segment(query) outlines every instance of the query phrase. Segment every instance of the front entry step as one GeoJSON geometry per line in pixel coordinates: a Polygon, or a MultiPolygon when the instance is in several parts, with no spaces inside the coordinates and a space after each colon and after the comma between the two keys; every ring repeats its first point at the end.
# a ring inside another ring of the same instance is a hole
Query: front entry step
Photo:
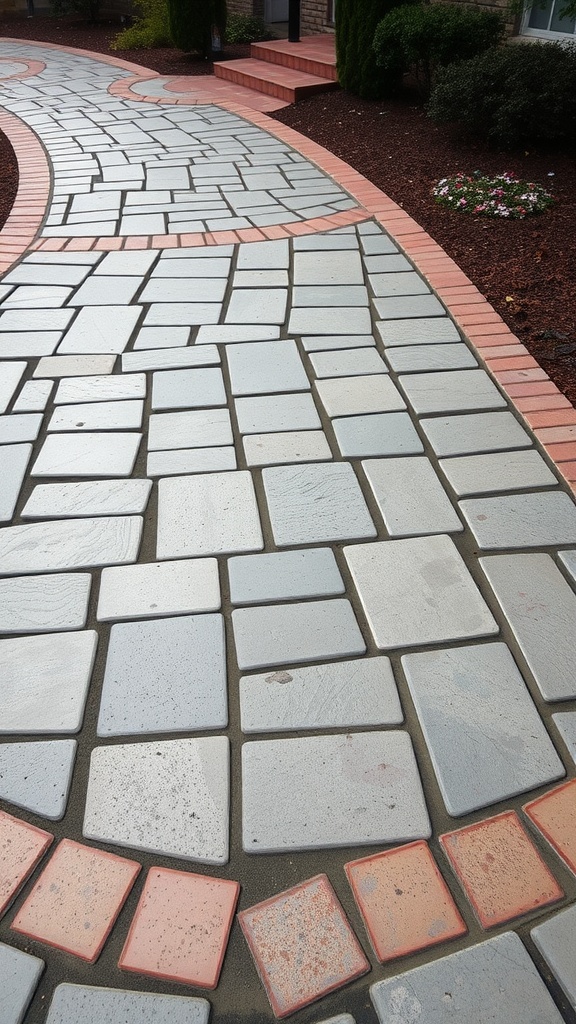
{"type": "Polygon", "coordinates": [[[303,37],[298,43],[292,43],[287,40],[276,40],[251,44],[250,53],[251,57],[267,62],[281,65],[296,70],[302,71],[315,76],[336,81],[337,76],[334,35],[329,34],[303,37]]]}
{"type": "Polygon", "coordinates": [[[314,75],[295,69],[252,58],[214,63],[214,73],[216,77],[254,90],[290,103],[294,103],[308,95],[336,88],[338,84],[334,80],[314,75]]]}

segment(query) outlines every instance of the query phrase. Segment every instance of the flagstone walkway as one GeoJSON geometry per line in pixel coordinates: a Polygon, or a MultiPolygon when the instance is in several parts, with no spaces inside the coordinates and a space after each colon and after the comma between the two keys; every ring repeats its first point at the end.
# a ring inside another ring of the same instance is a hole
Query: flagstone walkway
{"type": "Polygon", "coordinates": [[[0,43],[0,127],[13,141],[22,171],[18,200],[0,239],[0,565],[0,980],[3,1024],[260,1024],[289,1016],[297,1024],[555,1024],[576,1021],[576,504],[576,413],[459,269],[399,207],[339,160],[228,93],[194,96],[194,80],[165,89],[165,79],[121,61],[44,45],[0,43]]]}

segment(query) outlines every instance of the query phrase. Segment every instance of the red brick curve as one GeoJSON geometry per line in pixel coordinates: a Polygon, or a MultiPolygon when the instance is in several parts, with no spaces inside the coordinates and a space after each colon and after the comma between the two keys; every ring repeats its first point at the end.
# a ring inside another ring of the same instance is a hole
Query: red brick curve
{"type": "Polygon", "coordinates": [[[4,81],[8,81],[12,79],[23,79],[37,75],[43,71],[46,67],[45,62],[18,57],[13,58],[7,57],[0,57],[0,80],[4,81]],[[1,74],[2,66],[2,62],[17,63],[22,63],[27,65],[27,70],[4,76],[1,74]]]}
{"type": "Polygon", "coordinates": [[[30,248],[42,224],[48,204],[51,186],[51,170],[45,151],[34,132],[18,117],[0,108],[0,129],[9,140],[12,146],[18,163],[19,179],[17,194],[13,207],[0,233],[0,273],[4,273],[19,258],[30,248]]]}

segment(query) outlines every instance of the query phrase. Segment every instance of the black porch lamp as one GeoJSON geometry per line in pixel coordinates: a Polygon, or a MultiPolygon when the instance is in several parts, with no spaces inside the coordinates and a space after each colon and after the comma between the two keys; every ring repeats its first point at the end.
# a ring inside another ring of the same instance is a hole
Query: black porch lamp
{"type": "Polygon", "coordinates": [[[300,0],[289,0],[288,19],[288,38],[289,42],[296,43],[300,42],[300,0]]]}

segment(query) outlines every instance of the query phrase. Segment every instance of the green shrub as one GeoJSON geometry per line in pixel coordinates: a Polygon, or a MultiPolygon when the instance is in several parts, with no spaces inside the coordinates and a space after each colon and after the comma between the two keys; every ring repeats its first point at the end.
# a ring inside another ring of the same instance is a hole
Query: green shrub
{"type": "Polygon", "coordinates": [[[115,50],[125,50],[137,48],[150,48],[171,45],[167,0],[134,0],[134,6],[140,13],[132,25],[122,31],[111,43],[111,48],[115,50]]]}
{"type": "Polygon", "coordinates": [[[212,49],[212,33],[215,28],[223,40],[226,29],[226,0],[168,0],[170,33],[174,45],[185,52],[195,51],[206,57],[210,56],[212,49]]]}
{"type": "Polygon", "coordinates": [[[253,16],[237,14],[231,14],[228,19],[226,34],[226,42],[232,44],[246,44],[266,40],[273,38],[271,33],[269,33],[263,20],[257,17],[253,16]]]}
{"type": "Polygon", "coordinates": [[[391,10],[377,26],[373,43],[377,64],[388,73],[399,68],[403,71],[411,70],[415,77],[422,92],[429,93],[436,69],[464,59],[471,58],[500,42],[504,34],[504,23],[501,15],[497,12],[462,6],[458,4],[420,4],[403,6],[391,10]]]}
{"type": "Polygon", "coordinates": [[[576,137],[576,47],[544,42],[510,45],[493,49],[473,59],[443,70],[432,93],[427,112],[437,122],[457,123],[470,134],[485,138],[503,147],[511,147],[525,143],[573,141],[576,137]]]}
{"type": "MultiPolygon", "coordinates": [[[[372,45],[375,31],[378,24],[385,15],[402,0],[337,0],[336,31],[336,48],[338,79],[342,88],[365,99],[378,99],[394,90],[401,76],[394,68],[386,71],[376,65],[376,58],[372,45]]],[[[418,0],[406,0],[407,3],[414,3],[418,0]]]]}

